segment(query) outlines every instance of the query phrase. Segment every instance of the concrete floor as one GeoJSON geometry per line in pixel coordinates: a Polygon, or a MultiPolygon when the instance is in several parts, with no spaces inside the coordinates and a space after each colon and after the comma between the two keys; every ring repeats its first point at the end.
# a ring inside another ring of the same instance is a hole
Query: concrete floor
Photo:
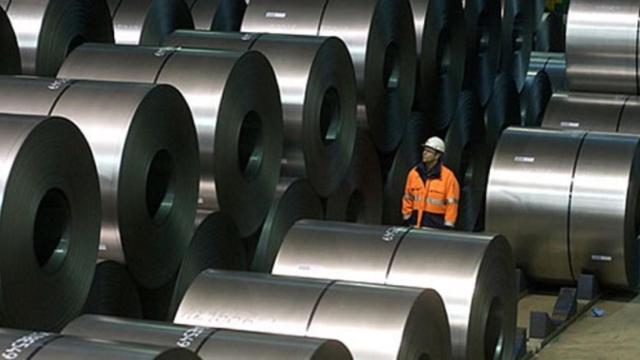
{"type": "MultiPolygon", "coordinates": [[[[599,318],[592,316],[590,309],[580,316],[567,328],[535,355],[534,359],[550,360],[555,359],[640,359],[640,296],[634,294],[614,297],[610,296],[605,296],[594,305],[604,310],[606,315],[599,318]]],[[[528,295],[521,299],[519,304],[518,327],[528,327],[529,312],[533,310],[551,312],[555,301],[555,296],[535,295],[528,295]]],[[[580,302],[579,308],[587,307],[587,302],[580,302]]],[[[536,347],[534,342],[530,347],[536,347]]]]}

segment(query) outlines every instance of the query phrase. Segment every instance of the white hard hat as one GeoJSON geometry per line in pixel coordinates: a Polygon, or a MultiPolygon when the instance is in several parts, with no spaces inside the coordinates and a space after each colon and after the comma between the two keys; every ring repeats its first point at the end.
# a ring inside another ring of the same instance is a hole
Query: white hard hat
{"type": "Polygon", "coordinates": [[[428,147],[442,153],[446,152],[445,151],[445,142],[440,138],[436,136],[434,136],[430,138],[423,144],[423,147],[428,147]]]}

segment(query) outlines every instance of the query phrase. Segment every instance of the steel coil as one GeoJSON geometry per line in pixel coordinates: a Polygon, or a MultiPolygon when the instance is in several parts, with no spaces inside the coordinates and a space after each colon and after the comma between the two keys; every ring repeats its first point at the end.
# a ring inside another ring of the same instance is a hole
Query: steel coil
{"type": "Polygon", "coordinates": [[[88,337],[112,341],[126,342],[135,339],[137,343],[161,346],[179,346],[189,349],[198,355],[204,360],[229,360],[255,358],[270,360],[326,359],[331,360],[336,359],[347,360],[352,358],[347,348],[339,341],[259,333],[243,332],[229,330],[166,324],[157,322],[128,320],[129,319],[99,316],[83,316],[76,319],[64,328],[63,334],[88,337]]]}
{"type": "Polygon", "coordinates": [[[176,89],[165,85],[126,84],[86,81],[73,81],[26,78],[0,77],[0,112],[48,114],[66,117],[76,124],[87,138],[97,165],[102,195],[102,226],[99,257],[125,263],[138,283],[150,288],[158,287],[167,282],[175,272],[187,247],[197,203],[198,164],[197,138],[188,105],[176,89]]]}
{"type": "Polygon", "coordinates": [[[119,343],[85,339],[44,332],[29,332],[16,330],[0,329],[0,351],[4,359],[59,360],[57,359],[74,360],[91,359],[100,360],[123,359],[156,360],[196,360],[200,358],[192,352],[174,344],[167,346],[141,345],[129,342],[119,343]]]}
{"type": "Polygon", "coordinates": [[[428,125],[424,115],[420,113],[413,113],[409,120],[405,134],[401,143],[396,153],[393,157],[384,183],[382,224],[387,224],[400,225],[404,222],[402,217],[401,206],[408,174],[410,170],[422,160],[421,153],[421,146],[434,132],[428,125]]]}
{"type": "Polygon", "coordinates": [[[321,196],[327,196],[335,190],[347,172],[353,152],[356,129],[356,83],[349,54],[343,42],[333,37],[327,38],[296,35],[261,35],[234,33],[222,33],[198,31],[177,31],[164,43],[173,46],[234,50],[255,50],[264,54],[271,64],[278,80],[283,109],[284,135],[284,150],[281,176],[307,178],[321,196]]]}
{"type": "Polygon", "coordinates": [[[569,10],[567,23],[566,42],[567,74],[569,89],[573,91],[590,91],[629,94],[638,94],[638,54],[640,3],[634,0],[610,0],[605,2],[597,0],[573,0],[569,10]]]}
{"type": "Polygon", "coordinates": [[[448,359],[450,355],[449,329],[444,306],[440,297],[435,291],[348,283],[319,280],[279,277],[260,274],[209,271],[200,274],[188,291],[178,311],[175,323],[199,326],[222,326],[235,330],[267,332],[288,335],[332,338],[343,342],[356,359],[410,359],[423,357],[435,359],[448,359]],[[371,339],[378,339],[375,346],[371,346],[371,339]]]}
{"type": "Polygon", "coordinates": [[[364,130],[358,130],[356,137],[354,154],[349,171],[336,191],[327,198],[325,218],[331,220],[376,224],[380,224],[382,217],[383,185],[382,172],[376,151],[368,132],[364,130]]]}
{"type": "Polygon", "coordinates": [[[496,75],[499,70],[502,38],[501,17],[501,5],[500,0],[464,0],[466,42],[467,46],[466,57],[465,83],[466,89],[473,89],[477,95],[482,106],[486,104],[490,97],[496,75]]]}
{"type": "Polygon", "coordinates": [[[20,57],[20,51],[18,45],[16,36],[10,20],[7,15],[4,9],[7,4],[0,4],[0,47],[3,53],[0,59],[0,74],[5,75],[10,75],[21,74],[22,72],[20,57]]]}
{"type": "Polygon", "coordinates": [[[0,209],[0,323],[4,326],[56,330],[80,312],[91,285],[100,232],[100,193],[99,182],[90,148],[80,130],[67,120],[55,117],[0,115],[0,151],[4,168],[1,180],[2,201],[0,209]],[[73,157],[73,163],[69,162],[69,156],[73,157]]]}
{"type": "Polygon", "coordinates": [[[412,8],[416,38],[418,61],[418,75],[416,83],[416,96],[415,103],[417,108],[428,116],[438,129],[447,128],[453,115],[457,101],[457,96],[461,89],[464,75],[466,44],[464,24],[464,16],[461,0],[409,0],[412,8]]]}
{"type": "Polygon", "coordinates": [[[125,45],[144,45],[153,46],[160,45],[165,37],[177,29],[194,29],[194,23],[189,8],[183,0],[111,0],[109,4],[115,43],[125,45]]]}
{"type": "Polygon", "coordinates": [[[357,81],[358,105],[358,118],[360,125],[370,130],[375,145],[382,153],[390,153],[397,147],[404,130],[414,97],[416,74],[415,42],[411,8],[407,0],[360,0],[356,1],[322,0],[295,2],[284,0],[260,0],[251,2],[247,8],[241,30],[247,32],[266,32],[320,36],[336,36],[344,41],[352,57],[357,81]]]}
{"type": "Polygon", "coordinates": [[[534,23],[534,24],[538,24],[542,19],[545,12],[545,0],[532,0],[533,5],[534,23]]]}
{"type": "Polygon", "coordinates": [[[198,30],[219,31],[227,31],[234,32],[239,31],[247,4],[242,0],[192,0],[187,3],[190,9],[194,24],[194,28],[198,30]]]}
{"type": "Polygon", "coordinates": [[[534,35],[534,51],[545,52],[550,52],[565,53],[565,37],[566,29],[563,15],[553,12],[550,13],[544,13],[541,21],[537,24],[537,28],[534,35]]]}
{"type": "Polygon", "coordinates": [[[322,278],[434,289],[442,296],[448,313],[451,330],[453,357],[457,359],[511,359],[515,334],[517,293],[515,287],[515,266],[509,245],[506,239],[499,235],[477,234],[431,230],[419,230],[397,227],[367,226],[338,223],[311,221],[299,221],[286,236],[273,269],[273,275],[296,276],[311,278],[322,278]]]}
{"type": "Polygon", "coordinates": [[[637,203],[638,194],[639,148],[640,139],[636,136],[594,132],[543,130],[511,128],[504,133],[493,160],[487,193],[487,230],[499,231],[507,236],[513,248],[516,261],[530,278],[552,282],[573,282],[582,272],[595,273],[604,286],[636,288],[638,284],[637,203]]]}
{"type": "Polygon", "coordinates": [[[542,123],[542,127],[554,129],[567,129],[591,131],[617,132],[629,96],[625,95],[618,95],[587,93],[555,93],[549,103],[542,123]]]}
{"type": "Polygon", "coordinates": [[[282,111],[277,83],[274,73],[267,60],[257,52],[245,53],[220,52],[92,44],[80,47],[69,56],[60,70],[58,77],[116,81],[131,81],[174,85],[184,96],[193,114],[200,148],[200,171],[201,175],[198,205],[200,209],[214,210],[220,209],[232,216],[243,236],[256,232],[266,215],[273,197],[279,173],[282,150],[282,111]]]}
{"type": "Polygon", "coordinates": [[[308,181],[297,179],[285,178],[280,180],[276,192],[276,196],[261,231],[251,266],[251,270],[259,272],[269,273],[271,270],[281,244],[286,234],[296,221],[303,219],[324,219],[324,214],[321,200],[311,186],[308,181]]]}
{"type": "Polygon", "coordinates": [[[537,23],[534,19],[534,5],[532,0],[502,0],[502,38],[501,61],[501,72],[511,75],[515,81],[518,92],[523,89],[528,68],[534,40],[534,33],[537,23]]]}
{"type": "Polygon", "coordinates": [[[473,230],[480,226],[483,214],[483,204],[488,165],[488,155],[482,111],[474,94],[468,91],[461,92],[456,114],[445,138],[447,150],[444,156],[444,164],[452,170],[457,177],[460,187],[460,197],[458,218],[455,227],[461,230],[473,230]]]}
{"type": "MultiPolygon", "coordinates": [[[[47,76],[54,76],[67,54],[77,46],[85,42],[102,42],[113,43],[114,35],[110,20],[109,11],[105,0],[57,0],[53,1],[31,0],[11,0],[1,4],[8,16],[16,36],[19,49],[19,58],[23,74],[47,76]]],[[[10,59],[14,56],[11,47],[3,47],[3,52],[8,51],[6,56],[10,59]]],[[[2,37],[10,35],[4,31],[2,37]]],[[[8,27],[2,27],[8,31],[8,27]]]]}
{"type": "Polygon", "coordinates": [[[567,84],[566,63],[565,54],[559,53],[555,53],[533,52],[532,55],[529,68],[529,73],[543,71],[548,75],[552,85],[553,92],[564,91],[568,88],[567,84]]]}
{"type": "Polygon", "coordinates": [[[95,273],[88,297],[82,312],[87,314],[91,314],[115,316],[121,316],[129,318],[143,318],[140,296],[135,281],[124,265],[111,261],[100,261],[96,266],[95,273]]]}
{"type": "Polygon", "coordinates": [[[520,96],[520,105],[521,125],[528,127],[540,127],[547,107],[552,95],[552,84],[548,74],[544,71],[529,71],[525,82],[525,86],[520,96]]]}
{"type": "Polygon", "coordinates": [[[519,125],[521,121],[519,93],[513,77],[507,74],[500,74],[496,79],[490,100],[484,110],[484,123],[486,131],[487,154],[490,160],[492,156],[500,136],[505,129],[510,126],[519,125]]]}

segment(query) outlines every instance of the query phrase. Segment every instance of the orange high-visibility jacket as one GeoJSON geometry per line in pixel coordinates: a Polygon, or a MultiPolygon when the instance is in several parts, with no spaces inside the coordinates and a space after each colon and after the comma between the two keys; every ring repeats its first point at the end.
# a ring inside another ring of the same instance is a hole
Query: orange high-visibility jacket
{"type": "Polygon", "coordinates": [[[421,167],[422,173],[426,172],[423,163],[415,167],[409,172],[406,184],[402,207],[402,212],[405,219],[411,218],[411,225],[435,227],[454,227],[458,214],[458,207],[460,192],[459,184],[453,172],[441,163],[426,176],[426,181],[421,177],[419,167],[421,167]]]}

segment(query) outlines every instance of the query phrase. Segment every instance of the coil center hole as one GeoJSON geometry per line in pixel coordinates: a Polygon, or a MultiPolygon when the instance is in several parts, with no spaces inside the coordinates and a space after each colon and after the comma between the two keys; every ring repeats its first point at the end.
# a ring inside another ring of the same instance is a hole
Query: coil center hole
{"type": "Polygon", "coordinates": [[[451,49],[450,38],[448,29],[444,29],[440,32],[437,47],[437,51],[436,55],[437,57],[438,71],[440,76],[444,76],[448,74],[451,64],[451,49]]]}
{"type": "Polygon", "coordinates": [[[397,45],[392,41],[387,47],[385,53],[383,73],[383,79],[387,93],[387,94],[391,94],[397,90],[399,86],[400,74],[400,53],[397,45]]]}
{"type": "Polygon", "coordinates": [[[485,359],[500,359],[502,358],[504,335],[502,329],[504,314],[502,302],[497,297],[492,300],[485,327],[484,345],[485,359]]]}
{"type": "Polygon", "coordinates": [[[522,14],[518,13],[514,20],[512,36],[513,36],[512,41],[513,41],[512,48],[514,53],[521,52],[524,42],[524,23],[522,14]]]}
{"type": "Polygon", "coordinates": [[[360,191],[356,190],[350,196],[347,204],[346,215],[346,222],[353,223],[357,223],[361,221],[363,216],[364,210],[364,203],[365,205],[364,197],[360,191]]]}
{"type": "Polygon", "coordinates": [[[250,111],[245,116],[240,131],[238,145],[238,166],[246,181],[250,181],[256,178],[259,174],[264,153],[262,138],[262,122],[259,115],[254,111],[250,111]]]}
{"type": "Polygon", "coordinates": [[[63,263],[68,252],[70,240],[71,217],[70,206],[65,194],[60,189],[50,189],[41,200],[38,207],[35,220],[33,236],[33,240],[34,252],[39,265],[44,271],[51,273],[56,272],[63,263]]]}
{"type": "Polygon", "coordinates": [[[330,87],[325,91],[322,102],[320,113],[320,124],[322,140],[325,145],[333,143],[338,137],[342,123],[341,114],[341,107],[340,98],[337,91],[334,87],[330,87]]]}
{"type": "Polygon", "coordinates": [[[479,16],[477,28],[477,43],[478,55],[481,56],[488,52],[491,44],[491,37],[489,23],[489,17],[486,10],[481,12],[479,16]]]}
{"type": "Polygon", "coordinates": [[[154,156],[152,160],[147,173],[146,190],[146,203],[148,212],[154,224],[159,225],[166,221],[173,207],[175,198],[175,163],[172,157],[168,151],[163,149],[157,152],[154,156]]]}

